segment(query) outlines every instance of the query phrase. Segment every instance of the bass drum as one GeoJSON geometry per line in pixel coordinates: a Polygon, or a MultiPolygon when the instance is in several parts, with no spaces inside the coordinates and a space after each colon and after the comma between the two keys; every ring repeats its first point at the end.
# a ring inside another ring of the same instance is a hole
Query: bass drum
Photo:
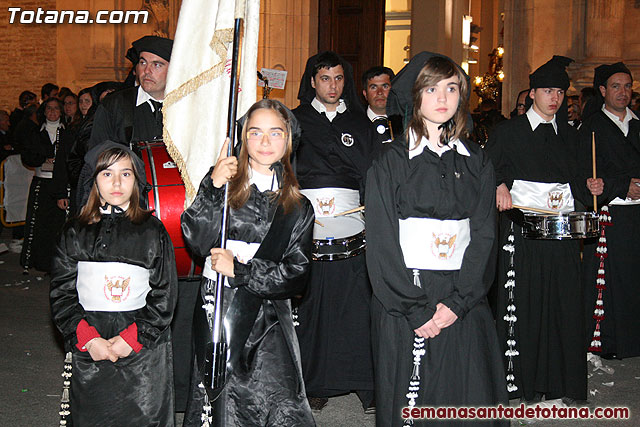
{"type": "Polygon", "coordinates": [[[180,223],[180,215],[184,211],[185,195],[185,189],[178,168],[169,155],[162,140],[152,142],[140,142],[138,147],[145,165],[145,173],[148,181],[152,186],[152,190],[148,193],[149,209],[154,209],[154,215],[161,220],[169,235],[174,248],[178,277],[182,279],[199,279],[202,273],[202,260],[194,260],[183,238],[180,223]]]}

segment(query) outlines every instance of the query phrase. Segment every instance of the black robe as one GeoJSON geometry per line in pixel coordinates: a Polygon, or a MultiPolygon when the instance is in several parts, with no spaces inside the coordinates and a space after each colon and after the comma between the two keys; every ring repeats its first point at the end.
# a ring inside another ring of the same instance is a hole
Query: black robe
{"type": "MultiPolygon", "coordinates": [[[[563,397],[586,400],[586,349],[584,333],[584,293],[580,278],[580,242],[576,240],[532,240],[523,238],[520,227],[502,214],[500,226],[499,255],[497,280],[498,286],[497,326],[499,339],[504,353],[507,349],[508,324],[504,317],[507,313],[508,293],[504,286],[509,268],[509,253],[503,249],[513,225],[515,253],[514,258],[516,280],[514,300],[516,309],[515,336],[517,355],[513,358],[516,390],[510,393],[511,398],[523,397],[528,400],[534,399],[536,393],[544,394],[547,400],[563,397]]],[[[577,140],[575,130],[558,119],[558,135],[545,139],[543,124],[533,132],[526,114],[498,124],[486,147],[496,171],[496,185],[505,184],[510,189],[515,179],[549,183],[569,183],[575,200],[584,203],[588,198],[588,190],[577,166],[577,140]]],[[[505,355],[505,367],[509,360],[505,355]]]]}
{"type": "Polygon", "coordinates": [[[427,148],[413,159],[409,159],[405,138],[401,137],[384,147],[381,155],[369,170],[366,197],[367,219],[367,264],[374,294],[372,309],[376,366],[376,423],[382,426],[402,426],[401,410],[408,405],[407,394],[413,367],[414,330],[432,318],[438,303],[443,303],[457,315],[458,319],[434,338],[425,340],[426,353],[422,358],[419,372],[421,384],[415,406],[494,406],[507,403],[506,387],[496,331],[486,297],[492,278],[486,274],[491,249],[494,243],[495,211],[494,175],[492,165],[482,151],[474,143],[464,142],[471,156],[463,155],[454,150],[446,151],[441,157],[427,148]],[[416,217],[455,220],[470,219],[471,240],[465,252],[460,270],[445,271],[419,270],[422,289],[414,285],[413,271],[406,267],[399,239],[399,218],[416,217]]]}
{"type": "MultiPolygon", "coordinates": [[[[370,335],[370,310],[371,290],[366,271],[365,255],[361,254],[351,258],[335,261],[313,261],[307,289],[298,307],[299,325],[296,329],[300,343],[303,371],[308,395],[312,397],[326,397],[355,391],[370,391],[359,395],[364,406],[368,407],[371,402],[373,386],[373,370],[370,335]]],[[[302,129],[302,138],[296,154],[296,175],[302,189],[333,187],[359,190],[361,197],[364,193],[366,175],[376,144],[371,133],[373,127],[365,114],[348,111],[338,114],[331,122],[310,104],[302,104],[293,111],[302,129]],[[348,146],[342,141],[345,134],[353,136],[353,145],[348,146]]]]}
{"type": "Polygon", "coordinates": [[[102,215],[101,222],[84,226],[76,220],[70,221],[65,227],[54,257],[51,278],[51,309],[54,322],[63,335],[66,351],[72,351],[71,416],[75,426],[119,425],[174,426],[173,381],[170,325],[177,296],[177,278],[173,249],[169,236],[159,220],[152,216],[139,225],[134,224],[123,214],[102,215]],[[146,306],[133,311],[113,312],[85,311],[79,302],[76,284],[79,261],[108,262],[121,262],[148,269],[150,290],[146,297],[146,306]],[[109,339],[117,335],[134,323],[138,326],[138,340],[143,349],[113,363],[108,361],[93,361],[89,353],[78,349],[77,326],[83,319],[95,328],[103,339],[109,339]]]}
{"type": "MultiPolygon", "coordinates": [[[[40,271],[49,272],[54,248],[65,219],[65,211],[57,207],[57,200],[61,198],[54,184],[54,178],[42,178],[34,175],[30,187],[25,224],[25,238],[21,255],[21,264],[25,269],[33,267],[40,271]]],[[[30,125],[29,128],[33,130],[27,133],[21,153],[22,162],[29,167],[41,167],[47,159],[56,157],[56,149],[66,144],[68,140],[67,134],[64,128],[59,128],[58,143],[52,143],[46,128],[36,133],[30,125]]]]}
{"type": "MultiPolygon", "coordinates": [[[[302,376],[298,343],[294,329],[289,298],[303,291],[304,277],[310,265],[314,214],[309,202],[303,198],[300,207],[294,212],[297,216],[288,244],[280,262],[254,257],[246,265],[234,259],[234,278],[228,278],[231,289],[225,288],[225,306],[233,299],[235,288],[244,287],[249,293],[263,300],[242,354],[248,368],[246,372],[231,372],[224,393],[216,402],[214,409],[224,408],[225,414],[214,414],[214,418],[223,417],[228,426],[306,426],[315,425],[306,397],[302,376]],[[219,399],[227,404],[220,406],[219,399]]],[[[187,243],[196,255],[203,257],[210,256],[210,248],[219,247],[224,188],[213,187],[210,170],[201,182],[197,196],[193,203],[181,216],[182,228],[187,243]]],[[[248,201],[239,209],[230,209],[228,223],[228,239],[261,244],[272,223],[278,205],[271,192],[260,192],[253,184],[248,201]]],[[[204,394],[197,386],[203,379],[198,367],[201,361],[197,360],[191,382],[191,390],[184,421],[184,426],[200,426],[204,394]]],[[[203,294],[197,300],[195,310],[203,311],[203,294]]],[[[203,277],[203,285],[209,280],[203,277]]],[[[200,335],[194,334],[196,341],[200,335]]]]}
{"type": "MultiPolygon", "coordinates": [[[[609,213],[612,219],[612,225],[606,228],[608,255],[605,261],[605,276],[606,288],[603,292],[604,318],[600,324],[602,350],[601,355],[614,354],[619,358],[640,356],[640,318],[637,314],[637,310],[640,305],[640,294],[637,290],[637,273],[634,267],[637,262],[637,256],[640,251],[640,205],[609,205],[609,213]]],[[[597,168],[597,175],[604,180],[604,192],[598,199],[599,207],[618,197],[624,200],[628,192],[631,178],[640,178],[640,120],[632,119],[629,123],[629,131],[626,137],[620,129],[602,111],[598,111],[583,123],[579,133],[583,167],[587,166],[583,176],[590,177],[592,131],[595,132],[597,168]]],[[[600,260],[596,253],[597,241],[592,241],[584,246],[584,270],[587,323],[587,342],[592,340],[595,324],[593,317],[597,293],[595,286],[597,272],[600,260]]]]}
{"type": "Polygon", "coordinates": [[[89,149],[107,140],[118,142],[128,146],[130,142],[149,141],[162,138],[162,117],[154,115],[148,102],[135,106],[139,87],[133,87],[114,92],[106,96],[96,110],[88,148],[89,149]]]}

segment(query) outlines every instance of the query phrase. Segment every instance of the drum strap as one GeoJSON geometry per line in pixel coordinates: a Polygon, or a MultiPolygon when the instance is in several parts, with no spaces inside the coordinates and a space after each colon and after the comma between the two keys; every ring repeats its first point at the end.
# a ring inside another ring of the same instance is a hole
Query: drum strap
{"type": "MultiPolygon", "coordinates": [[[[245,371],[249,368],[241,364],[243,349],[252,329],[259,312],[263,299],[249,291],[245,286],[240,286],[236,291],[233,299],[225,317],[230,329],[229,352],[229,363],[234,372],[240,368],[245,371]]],[[[298,216],[299,210],[295,209],[287,214],[284,213],[283,206],[279,204],[275,213],[273,221],[254,258],[264,259],[276,262],[280,262],[289,244],[287,237],[291,235],[298,216]]]]}

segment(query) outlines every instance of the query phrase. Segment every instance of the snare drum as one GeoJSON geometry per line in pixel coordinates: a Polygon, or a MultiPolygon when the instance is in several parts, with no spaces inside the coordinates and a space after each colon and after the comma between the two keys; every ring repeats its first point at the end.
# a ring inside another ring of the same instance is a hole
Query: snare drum
{"type": "Polygon", "coordinates": [[[313,249],[312,256],[315,261],[332,261],[345,259],[356,256],[364,252],[366,247],[365,234],[365,225],[363,216],[360,214],[337,217],[320,217],[316,220],[324,225],[315,224],[313,234],[313,249]]]}
{"type": "Polygon", "coordinates": [[[571,212],[571,213],[552,215],[532,213],[526,213],[524,216],[524,222],[522,228],[523,238],[534,239],[559,240],[570,239],[582,239],[586,238],[597,237],[599,233],[599,217],[597,213],[593,212],[571,212]]]}
{"type": "Polygon", "coordinates": [[[183,239],[180,222],[180,215],[184,211],[185,195],[185,189],[178,168],[169,155],[162,140],[151,142],[140,142],[139,147],[145,166],[145,172],[148,182],[152,185],[152,189],[149,193],[149,209],[155,209],[154,215],[161,220],[169,235],[174,248],[178,278],[198,278],[201,274],[202,268],[194,262],[183,239]]]}

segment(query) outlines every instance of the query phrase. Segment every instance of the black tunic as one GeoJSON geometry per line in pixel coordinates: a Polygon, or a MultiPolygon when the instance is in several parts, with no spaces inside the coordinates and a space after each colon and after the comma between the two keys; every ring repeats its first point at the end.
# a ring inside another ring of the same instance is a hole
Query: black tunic
{"type": "MultiPolygon", "coordinates": [[[[335,261],[313,261],[307,289],[298,307],[299,325],[296,329],[300,343],[304,378],[308,395],[312,397],[325,397],[352,391],[373,391],[373,367],[370,336],[370,310],[371,290],[366,270],[365,256],[361,254],[352,258],[335,261]]],[[[358,190],[363,197],[367,169],[370,165],[374,149],[371,124],[364,114],[347,110],[330,121],[310,104],[302,104],[293,111],[302,129],[302,138],[296,156],[296,174],[302,189],[333,187],[358,190]],[[351,135],[354,143],[348,147],[349,141],[343,142],[343,135],[351,135]]],[[[369,406],[372,397],[370,393],[359,394],[364,406],[369,406]]]]}
{"type": "Polygon", "coordinates": [[[88,147],[90,149],[106,140],[110,140],[127,145],[132,141],[148,141],[162,138],[163,129],[161,116],[155,116],[148,102],[135,106],[139,87],[133,87],[114,92],[106,96],[98,107],[95,113],[91,137],[88,147]]]}
{"type": "MultiPolygon", "coordinates": [[[[515,295],[516,316],[515,331],[516,350],[520,353],[514,359],[515,385],[519,388],[509,394],[511,398],[522,397],[530,401],[538,393],[545,394],[547,400],[562,397],[586,400],[586,350],[584,328],[583,290],[580,279],[580,242],[576,240],[529,240],[522,237],[521,228],[502,215],[499,241],[497,325],[499,338],[503,351],[507,351],[508,323],[503,319],[507,312],[507,291],[504,286],[509,268],[509,253],[503,249],[513,224],[515,243],[514,263],[516,276],[515,295]]],[[[487,143],[487,151],[494,165],[496,173],[496,185],[505,184],[510,189],[515,179],[547,183],[569,183],[575,200],[584,202],[588,198],[585,182],[580,176],[577,164],[577,141],[574,129],[558,120],[558,136],[552,130],[545,136],[545,125],[540,125],[533,132],[526,114],[499,124],[487,143]]]]}
{"type": "MultiPolygon", "coordinates": [[[[57,203],[60,195],[56,190],[53,178],[42,178],[34,175],[30,187],[25,224],[25,239],[21,255],[21,265],[26,268],[34,267],[38,270],[48,272],[51,267],[51,259],[58,236],[65,220],[65,211],[58,208],[57,203]]],[[[48,132],[44,129],[37,133],[32,130],[23,141],[24,145],[21,154],[22,161],[28,167],[41,167],[48,158],[55,158],[57,148],[67,143],[68,138],[64,128],[59,128],[59,141],[52,143],[48,132]]]]}
{"type": "MultiPolygon", "coordinates": [[[[640,305],[640,295],[637,291],[637,273],[634,267],[637,262],[637,255],[640,251],[640,205],[609,205],[609,212],[612,219],[612,225],[606,228],[608,255],[605,261],[605,274],[606,288],[603,293],[604,318],[600,323],[602,354],[615,354],[620,358],[640,356],[640,318],[637,314],[637,310],[640,305]]],[[[598,111],[583,123],[579,133],[582,158],[582,165],[591,166],[591,148],[592,132],[595,132],[597,168],[597,175],[604,179],[604,192],[598,199],[599,206],[606,204],[617,197],[625,199],[628,191],[631,178],[640,178],[640,120],[632,119],[629,123],[629,131],[626,137],[620,129],[602,111],[598,111]]],[[[585,243],[584,253],[587,341],[590,342],[593,336],[595,321],[593,317],[597,292],[595,287],[597,270],[600,260],[595,251],[598,242],[585,243]]],[[[585,170],[584,177],[591,177],[591,170],[585,170]]]]}
{"type": "Polygon", "coordinates": [[[76,219],[66,224],[54,258],[51,279],[51,309],[54,322],[63,335],[66,349],[73,352],[71,395],[71,415],[75,425],[82,426],[113,425],[143,425],[174,426],[172,361],[170,324],[177,297],[177,279],[173,249],[169,236],[159,220],[152,216],[140,225],[135,225],[122,214],[103,215],[100,222],[90,225],[82,225],[76,219]],[[149,270],[149,284],[151,288],[146,297],[146,306],[133,311],[113,312],[85,311],[79,302],[76,284],[79,261],[129,263],[149,270]],[[115,362],[105,361],[94,362],[88,352],[82,352],[76,346],[78,340],[76,329],[81,319],[96,328],[102,338],[108,339],[117,335],[133,323],[137,324],[138,342],[142,344],[141,350],[115,362]]]}
{"type": "Polygon", "coordinates": [[[494,240],[495,214],[495,196],[493,168],[483,152],[471,142],[464,143],[471,155],[465,156],[451,149],[440,157],[427,148],[413,159],[409,159],[405,138],[399,138],[384,147],[380,157],[369,170],[366,200],[367,264],[374,294],[372,311],[376,365],[376,421],[379,426],[402,426],[401,409],[409,404],[406,396],[413,367],[413,331],[431,319],[438,303],[443,303],[457,315],[458,319],[434,338],[425,340],[427,353],[422,357],[420,372],[421,385],[415,406],[492,406],[507,402],[506,388],[496,331],[486,298],[486,294],[492,278],[485,274],[494,240]],[[399,239],[398,221],[409,217],[458,220],[469,218],[471,239],[465,252],[460,270],[445,271],[419,270],[422,288],[415,286],[412,270],[406,267],[399,239]]]}
{"type": "MultiPolygon", "coordinates": [[[[252,294],[262,298],[262,304],[242,354],[247,360],[248,371],[241,374],[232,371],[221,400],[226,403],[224,418],[229,426],[307,426],[314,425],[302,378],[298,341],[294,329],[289,298],[303,291],[304,281],[300,280],[309,269],[314,215],[309,202],[304,198],[296,212],[297,218],[281,261],[277,262],[254,257],[246,264],[234,260],[234,278],[229,278],[230,289],[225,290],[225,301],[232,301],[235,288],[242,286],[252,294]]],[[[224,189],[213,187],[209,172],[202,181],[194,203],[182,214],[182,228],[186,241],[195,254],[202,257],[210,256],[210,249],[219,246],[224,189]]],[[[271,226],[278,203],[272,192],[261,192],[252,184],[249,200],[239,209],[230,209],[228,227],[228,239],[260,244],[271,226]]],[[[196,386],[203,380],[197,368],[192,379],[192,391],[185,416],[184,426],[200,426],[204,392],[196,386]]],[[[203,294],[197,300],[195,310],[202,310],[203,298],[203,294]]]]}

